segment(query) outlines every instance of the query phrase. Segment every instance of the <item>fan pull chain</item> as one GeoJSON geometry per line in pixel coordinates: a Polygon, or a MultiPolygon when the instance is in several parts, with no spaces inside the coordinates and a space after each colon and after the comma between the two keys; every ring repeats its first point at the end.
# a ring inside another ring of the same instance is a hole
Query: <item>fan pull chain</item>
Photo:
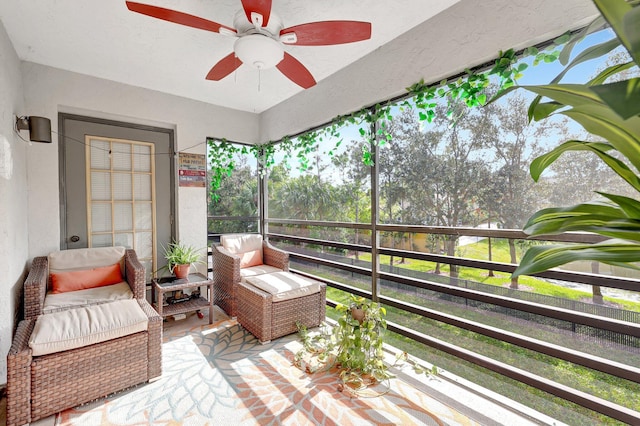
{"type": "Polygon", "coordinates": [[[261,89],[261,69],[258,69],[258,93],[260,93],[261,89]]]}

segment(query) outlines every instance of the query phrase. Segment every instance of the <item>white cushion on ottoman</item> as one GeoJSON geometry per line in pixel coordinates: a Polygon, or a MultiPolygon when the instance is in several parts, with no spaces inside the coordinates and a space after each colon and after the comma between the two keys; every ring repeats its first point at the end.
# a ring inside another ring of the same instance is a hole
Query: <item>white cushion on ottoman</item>
{"type": "Polygon", "coordinates": [[[305,277],[288,272],[276,272],[274,273],[265,274],[245,278],[246,283],[250,284],[258,288],[271,294],[274,302],[291,299],[319,292],[320,290],[320,283],[309,279],[305,277]]]}
{"type": "Polygon", "coordinates": [[[262,264],[263,265],[252,266],[254,267],[241,268],[240,271],[242,281],[248,277],[260,275],[265,274],[270,274],[279,272],[283,272],[283,270],[279,268],[273,266],[262,264]]]}
{"type": "Polygon", "coordinates": [[[117,301],[42,315],[37,318],[35,326],[29,340],[29,344],[34,356],[43,355],[77,348],[114,339],[131,334],[147,330],[148,318],[136,300],[134,299],[117,301]]]}

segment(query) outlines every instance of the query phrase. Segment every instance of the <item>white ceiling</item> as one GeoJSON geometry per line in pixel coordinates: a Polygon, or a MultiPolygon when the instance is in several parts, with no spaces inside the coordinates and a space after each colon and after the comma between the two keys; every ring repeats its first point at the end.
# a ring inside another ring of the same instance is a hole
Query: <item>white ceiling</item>
{"type": "MultiPolygon", "coordinates": [[[[21,60],[28,61],[240,110],[261,113],[303,91],[300,87],[286,78],[276,68],[260,71],[245,65],[219,82],[205,80],[206,74],[217,61],[232,52],[235,38],[175,24],[129,11],[124,0],[3,0],[0,4],[0,18],[21,60]]],[[[451,6],[460,0],[305,0],[273,0],[273,10],[282,19],[284,27],[310,22],[328,20],[356,20],[372,22],[372,36],[370,40],[338,46],[285,46],[285,50],[302,62],[319,82],[451,6]]],[[[167,8],[198,16],[228,26],[233,26],[233,17],[242,8],[240,0],[138,0],[139,2],[167,8]]]]}

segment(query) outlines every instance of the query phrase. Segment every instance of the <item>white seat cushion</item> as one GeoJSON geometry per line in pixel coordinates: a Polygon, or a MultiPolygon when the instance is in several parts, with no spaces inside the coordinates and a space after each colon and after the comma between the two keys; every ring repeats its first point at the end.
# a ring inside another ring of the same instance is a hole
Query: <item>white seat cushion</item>
{"type": "Polygon", "coordinates": [[[274,302],[291,299],[316,293],[320,291],[320,283],[302,276],[293,274],[289,272],[277,272],[275,273],[265,274],[246,278],[246,283],[250,284],[258,288],[271,294],[274,302]]]}
{"type": "Polygon", "coordinates": [[[255,266],[241,269],[240,270],[241,279],[244,280],[245,278],[259,275],[275,273],[279,272],[283,272],[283,270],[279,268],[269,265],[263,264],[255,266]]]}
{"type": "Polygon", "coordinates": [[[136,300],[123,300],[81,308],[72,309],[39,316],[29,340],[29,345],[34,356],[49,354],[73,349],[98,343],[147,330],[148,326],[148,318],[136,300]]]}
{"type": "Polygon", "coordinates": [[[112,265],[116,263],[120,263],[122,275],[126,272],[123,270],[124,264],[123,258],[125,253],[125,247],[100,247],[98,248],[88,248],[64,250],[50,253],[48,257],[48,261],[49,273],[53,273],[77,270],[83,270],[112,265]]]}
{"type": "Polygon", "coordinates": [[[133,294],[128,283],[123,282],[107,286],[68,292],[55,294],[48,292],[45,298],[43,312],[45,314],[73,308],[84,307],[119,300],[133,299],[133,294]]]}
{"type": "Polygon", "coordinates": [[[231,253],[234,254],[240,254],[251,251],[258,250],[262,251],[262,236],[259,234],[227,234],[220,237],[221,245],[231,253]]]}

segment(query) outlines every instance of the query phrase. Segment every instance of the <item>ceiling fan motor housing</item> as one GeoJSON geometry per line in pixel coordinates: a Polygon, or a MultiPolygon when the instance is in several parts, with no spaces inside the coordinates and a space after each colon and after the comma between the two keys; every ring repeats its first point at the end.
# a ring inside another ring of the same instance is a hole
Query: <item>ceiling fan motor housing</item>
{"type": "Polygon", "coordinates": [[[234,44],[234,50],[236,55],[243,63],[251,66],[257,69],[268,69],[274,67],[284,59],[284,49],[281,43],[268,36],[260,34],[249,34],[239,37],[234,44]]]}

